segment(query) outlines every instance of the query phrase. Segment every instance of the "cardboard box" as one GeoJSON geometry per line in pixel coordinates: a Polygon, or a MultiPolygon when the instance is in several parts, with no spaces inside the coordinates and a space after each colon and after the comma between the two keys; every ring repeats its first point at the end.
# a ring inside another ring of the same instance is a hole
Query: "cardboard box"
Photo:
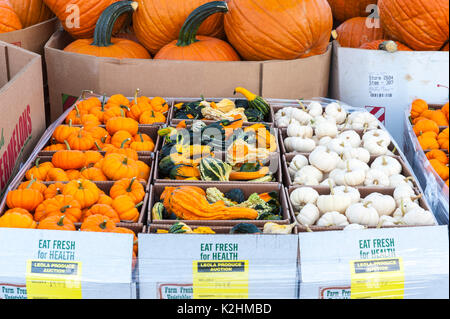
{"type": "Polygon", "coordinates": [[[204,94],[205,98],[232,95],[235,87],[240,86],[245,87],[256,94],[268,97],[273,94],[282,98],[299,97],[327,96],[329,69],[331,54],[331,45],[326,53],[317,57],[288,61],[271,61],[259,62],[255,61],[221,62],[165,61],[130,59],[101,58],[62,51],[63,48],[73,41],[68,34],[62,31],[57,31],[49,40],[45,46],[45,51],[49,81],[51,116],[53,122],[64,110],[63,102],[72,96],[79,96],[81,91],[87,89],[102,93],[111,94],[121,93],[127,96],[132,96],[136,88],[140,88],[143,95],[151,96],[174,96],[196,98],[204,94]],[[306,74],[304,69],[312,71],[306,74]]]}
{"type": "Polygon", "coordinates": [[[429,226],[425,227],[378,229],[371,229],[348,231],[311,232],[299,234],[300,266],[300,299],[343,299],[358,298],[357,292],[360,298],[382,298],[390,294],[392,298],[417,299],[448,299],[449,293],[449,251],[448,226],[429,226]],[[384,275],[375,268],[372,274],[362,271],[358,274],[352,271],[355,262],[366,262],[370,260],[385,262],[401,266],[384,275]],[[379,291],[380,287],[384,287],[384,291],[379,291]]]}
{"type": "Polygon", "coordinates": [[[404,129],[403,119],[404,113],[414,98],[421,98],[432,104],[448,101],[448,89],[437,85],[449,86],[449,52],[418,52],[400,51],[393,54],[383,51],[348,48],[340,47],[336,41],[333,44],[333,52],[331,76],[330,91],[331,98],[337,99],[355,107],[365,108],[374,115],[383,123],[399,145],[403,146],[403,134],[404,129]]]}
{"type": "Polygon", "coordinates": [[[294,299],[298,297],[298,275],[297,270],[298,248],[298,235],[260,235],[238,234],[233,235],[221,234],[212,235],[194,234],[139,234],[139,298],[144,299],[195,299],[202,295],[202,290],[208,290],[203,298],[223,299],[227,298],[272,299],[294,299]],[[222,264],[239,263],[246,266],[233,274],[232,279],[227,278],[230,273],[219,271],[212,275],[196,270],[204,261],[207,269],[214,259],[219,270],[222,264]],[[234,291],[228,290],[235,287],[234,291]]]}
{"type": "Polygon", "coordinates": [[[20,30],[4,33],[0,33],[0,40],[8,43],[16,45],[26,50],[39,54],[43,56],[44,54],[44,47],[46,43],[55,31],[59,21],[56,17],[40,23],[20,30]]]}
{"type": "Polygon", "coordinates": [[[0,195],[6,189],[11,177],[15,176],[21,166],[27,159],[45,129],[45,115],[41,57],[39,55],[4,42],[0,42],[0,111],[2,115],[0,121],[0,195]]]}
{"type": "Polygon", "coordinates": [[[0,259],[8,261],[0,263],[0,299],[32,299],[36,298],[65,299],[136,299],[136,283],[133,279],[132,270],[132,255],[133,237],[129,234],[106,233],[28,229],[0,228],[0,259]],[[65,270],[63,275],[59,272],[53,271],[65,270]],[[58,286],[54,286],[55,281],[58,286]]]}

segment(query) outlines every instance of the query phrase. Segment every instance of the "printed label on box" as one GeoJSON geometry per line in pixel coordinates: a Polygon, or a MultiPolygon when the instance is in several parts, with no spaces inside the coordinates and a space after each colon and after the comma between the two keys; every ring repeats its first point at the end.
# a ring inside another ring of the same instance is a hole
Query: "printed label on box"
{"type": "Polygon", "coordinates": [[[158,299],[193,299],[193,287],[192,283],[186,284],[177,284],[163,283],[159,283],[157,284],[158,292],[158,299]]]}
{"type": "Polygon", "coordinates": [[[383,72],[370,72],[369,75],[369,98],[393,98],[395,89],[394,84],[394,75],[383,72]]]}
{"type": "Polygon", "coordinates": [[[25,285],[21,285],[5,283],[0,283],[0,299],[27,299],[27,292],[26,287],[25,285]]]}
{"type": "Polygon", "coordinates": [[[28,294],[27,295],[27,299],[82,299],[81,286],[81,262],[64,262],[48,260],[28,260],[27,262],[26,285],[28,294]]]}
{"type": "Polygon", "coordinates": [[[248,260],[234,261],[217,261],[193,261],[193,295],[194,299],[248,299],[248,260]]]}
{"type": "Polygon", "coordinates": [[[351,293],[351,287],[345,286],[343,287],[320,287],[319,289],[319,293],[320,299],[350,299],[351,293]]]}
{"type": "Polygon", "coordinates": [[[375,298],[378,299],[384,298],[389,299],[404,299],[404,271],[402,258],[390,258],[388,259],[382,259],[362,260],[350,261],[351,279],[351,299],[375,298]]]}

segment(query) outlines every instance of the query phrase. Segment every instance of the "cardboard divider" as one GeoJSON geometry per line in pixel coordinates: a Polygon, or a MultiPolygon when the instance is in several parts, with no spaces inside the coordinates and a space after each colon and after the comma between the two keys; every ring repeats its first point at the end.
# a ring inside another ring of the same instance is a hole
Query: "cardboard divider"
{"type": "MultiPolygon", "coordinates": [[[[286,188],[288,203],[289,208],[293,217],[296,218],[295,212],[292,204],[290,198],[290,194],[296,189],[304,187],[310,187],[317,191],[321,195],[327,195],[331,193],[329,187],[323,186],[320,187],[316,186],[299,186],[295,187],[286,188]]],[[[382,193],[380,194],[393,196],[394,189],[384,188],[374,188],[364,187],[366,188],[353,187],[359,190],[362,199],[371,194],[375,192],[382,193]]],[[[342,226],[335,226],[329,227],[315,226],[313,225],[308,228],[313,231],[325,231],[342,230],[345,228],[342,226]]],[[[421,208],[426,210],[431,211],[431,210],[428,204],[422,196],[418,201],[421,208]]],[[[382,226],[381,228],[395,228],[414,227],[418,227],[411,225],[397,225],[395,226],[382,226]]],[[[307,232],[309,231],[307,227],[298,223],[296,226],[299,232],[307,232]]],[[[375,226],[371,226],[367,228],[378,228],[375,226]]],[[[418,193],[418,189],[415,189],[417,195],[418,193]]]]}
{"type": "MultiPolygon", "coordinates": [[[[270,112],[267,121],[259,122],[244,122],[244,126],[250,125],[258,123],[269,124],[267,125],[274,126],[274,116],[273,109],[270,102],[267,101],[270,107],[270,112]]],[[[173,106],[180,103],[184,103],[195,102],[201,100],[201,98],[178,98],[173,101],[173,106]]],[[[170,122],[172,125],[176,125],[184,120],[175,118],[175,109],[176,108],[172,107],[170,111],[170,122]]],[[[228,99],[234,102],[237,100],[241,100],[246,98],[231,98],[204,98],[208,102],[219,102],[223,99],[228,99]]],[[[216,120],[202,120],[206,125],[216,122],[216,120]]],[[[186,123],[192,123],[194,120],[185,119],[186,123]]]]}
{"type": "MultiPolygon", "coordinates": [[[[145,227],[143,232],[147,233],[151,233],[155,234],[158,229],[164,230],[168,230],[170,229],[172,225],[158,224],[149,224],[151,225],[145,227]]],[[[230,232],[232,228],[232,226],[210,226],[211,229],[217,234],[222,234],[237,235],[235,234],[230,234],[230,232]]],[[[202,227],[202,225],[189,225],[193,230],[198,227],[202,227]]],[[[298,234],[298,230],[295,226],[292,231],[292,234],[298,234]]],[[[263,227],[258,227],[261,232],[262,234],[263,232],[263,227]]],[[[269,236],[275,234],[263,234],[269,236]]],[[[254,234],[243,234],[246,235],[256,235],[254,234]]],[[[188,234],[179,234],[182,235],[190,235],[188,234]]],[[[215,235],[213,234],[204,234],[207,235],[215,235]]],[[[161,234],[164,235],[164,233],[161,234]]]]}
{"type": "MultiPolygon", "coordinates": [[[[296,153],[300,153],[299,152],[287,151],[284,141],[288,136],[287,135],[287,128],[280,128],[278,129],[279,135],[279,137],[278,137],[280,149],[282,154],[296,153]]],[[[388,147],[388,150],[392,151],[395,155],[400,155],[397,147],[394,143],[394,141],[392,141],[388,147]]],[[[364,134],[363,130],[355,130],[355,132],[359,134],[361,138],[362,138],[364,134]]],[[[347,130],[351,130],[352,129],[346,129],[346,130],[342,130],[338,131],[338,134],[343,132],[347,130]]]]}
{"type": "MultiPolygon", "coordinates": [[[[309,186],[307,185],[302,185],[294,184],[292,179],[289,173],[289,164],[296,155],[302,155],[306,157],[309,162],[309,153],[288,153],[283,155],[282,156],[282,164],[284,184],[288,188],[292,187],[301,186],[309,186]]],[[[406,164],[402,157],[398,156],[385,155],[385,156],[396,159],[402,166],[402,170],[400,174],[404,175],[406,177],[414,177],[414,175],[406,164]]],[[[357,187],[361,189],[394,189],[393,187],[369,187],[362,185],[357,187]]],[[[370,167],[373,162],[378,156],[371,156],[370,161],[366,164],[370,167]]],[[[418,182],[414,179],[411,181],[416,189],[419,190],[418,182]]]]}
{"type": "Polygon", "coordinates": [[[157,183],[151,187],[149,201],[150,205],[148,207],[149,211],[147,224],[164,225],[170,225],[178,221],[186,223],[187,225],[208,226],[233,226],[240,223],[249,223],[261,228],[267,222],[273,222],[279,224],[288,224],[293,221],[291,211],[288,205],[288,200],[285,188],[280,184],[271,183],[269,184],[254,184],[250,187],[245,187],[241,184],[231,183],[222,184],[208,183],[193,183],[187,184],[161,183],[157,183]],[[155,203],[159,201],[162,193],[166,187],[176,187],[178,186],[194,186],[199,187],[205,190],[210,187],[215,187],[224,193],[225,193],[234,188],[240,188],[243,192],[246,198],[255,193],[261,194],[262,193],[276,191],[279,193],[279,200],[283,213],[282,220],[199,220],[153,220],[151,216],[151,211],[155,203]]]}
{"type": "MultiPolygon", "coordinates": [[[[156,183],[182,183],[180,184],[188,183],[203,183],[224,184],[231,183],[248,185],[246,184],[259,184],[264,183],[275,184],[282,183],[283,179],[282,164],[280,157],[278,153],[272,153],[269,157],[268,164],[269,162],[269,167],[277,167],[277,169],[273,176],[275,180],[271,182],[266,182],[244,181],[230,181],[226,182],[222,181],[205,181],[201,180],[197,181],[193,180],[178,180],[174,179],[164,178],[159,174],[159,151],[155,157],[154,172],[153,181],[156,183]],[[275,164],[272,163],[275,162],[275,164]]],[[[224,161],[226,157],[226,154],[222,152],[214,152],[215,157],[224,161]]]]}

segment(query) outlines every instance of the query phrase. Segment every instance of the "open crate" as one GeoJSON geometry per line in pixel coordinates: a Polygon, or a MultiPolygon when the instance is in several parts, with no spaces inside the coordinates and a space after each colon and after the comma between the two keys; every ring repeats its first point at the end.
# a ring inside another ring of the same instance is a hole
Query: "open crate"
{"type": "Polygon", "coordinates": [[[151,187],[149,200],[147,225],[171,225],[178,221],[183,222],[189,225],[206,226],[233,226],[241,222],[253,224],[259,227],[261,227],[270,220],[172,220],[168,219],[162,220],[153,220],[152,218],[151,211],[155,203],[158,202],[162,193],[166,187],[187,186],[194,186],[199,187],[205,190],[210,187],[217,187],[223,194],[234,188],[241,188],[246,198],[247,198],[254,193],[262,193],[276,191],[279,195],[279,202],[280,202],[283,216],[281,220],[276,220],[270,221],[279,224],[290,224],[293,220],[288,204],[288,200],[285,189],[282,185],[273,183],[269,184],[254,184],[250,187],[245,187],[242,184],[230,183],[215,184],[211,183],[193,183],[187,184],[157,183],[151,187]]]}

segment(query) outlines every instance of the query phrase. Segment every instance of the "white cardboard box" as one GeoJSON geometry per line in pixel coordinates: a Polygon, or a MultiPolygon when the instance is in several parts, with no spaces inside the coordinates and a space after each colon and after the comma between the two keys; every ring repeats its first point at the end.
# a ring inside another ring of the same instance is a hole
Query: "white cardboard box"
{"type": "Polygon", "coordinates": [[[298,235],[224,235],[164,234],[140,234],[139,236],[139,298],[144,299],[192,299],[194,292],[193,283],[194,269],[193,262],[202,260],[206,262],[214,259],[247,261],[248,265],[247,281],[248,298],[255,299],[297,299],[298,288],[297,267],[298,245],[298,235]]]}
{"type": "Polygon", "coordinates": [[[308,233],[299,233],[300,265],[300,299],[350,299],[352,284],[351,262],[355,261],[375,259],[395,259],[400,258],[403,266],[404,286],[402,297],[406,299],[449,299],[449,253],[448,226],[428,226],[426,227],[415,227],[380,229],[370,229],[350,231],[335,231],[308,233]]]}
{"type": "Polygon", "coordinates": [[[84,299],[121,299],[136,298],[136,285],[132,280],[132,243],[133,239],[130,234],[102,233],[89,232],[27,229],[0,228],[0,299],[23,299],[37,297],[43,297],[38,294],[28,295],[31,282],[30,278],[35,272],[28,271],[27,267],[33,262],[51,261],[57,263],[65,263],[75,264],[79,270],[77,280],[81,287],[81,294],[75,294],[74,298],[80,297],[84,299]]]}
{"type": "Polygon", "coordinates": [[[421,98],[432,104],[438,104],[444,101],[448,101],[449,93],[447,88],[438,87],[438,85],[449,86],[449,52],[435,52],[401,51],[394,53],[389,53],[384,51],[368,50],[340,47],[335,40],[333,46],[333,51],[330,90],[331,98],[336,99],[356,107],[366,108],[383,123],[399,145],[403,146],[403,134],[404,126],[403,121],[404,113],[414,99],[421,98]]]}

